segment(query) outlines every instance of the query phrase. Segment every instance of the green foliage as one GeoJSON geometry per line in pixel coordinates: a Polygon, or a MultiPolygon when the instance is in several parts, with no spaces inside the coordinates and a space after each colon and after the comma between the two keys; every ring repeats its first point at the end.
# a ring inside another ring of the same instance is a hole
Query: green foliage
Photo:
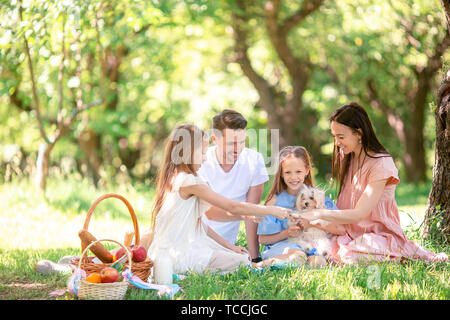
{"type": "MultiPolygon", "coordinates": [[[[77,140],[85,130],[92,129],[99,138],[99,155],[103,171],[113,178],[123,164],[135,178],[146,179],[155,173],[162,150],[153,146],[161,145],[175,124],[183,122],[195,123],[206,129],[210,128],[212,115],[225,108],[235,108],[248,118],[250,128],[267,128],[267,114],[258,108],[258,94],[235,61],[231,11],[240,11],[235,1],[190,0],[182,1],[82,1],[52,2],[41,1],[3,1],[0,6],[0,137],[2,145],[18,145],[33,162],[40,140],[33,104],[30,76],[24,51],[24,35],[29,43],[45,131],[49,133],[55,131],[60,102],[63,106],[62,116],[69,116],[74,109],[78,89],[81,89],[83,102],[87,104],[102,98],[104,103],[86,111],[77,118],[66,138],[60,141],[52,158],[53,164],[60,167],[63,157],[74,158],[79,171],[88,157],[80,148],[77,140]],[[138,161],[127,161],[121,153],[121,143],[127,152],[139,151],[138,161]],[[65,54],[62,97],[59,92],[60,83],[58,79],[63,50],[65,54]],[[19,13],[19,3],[23,3],[22,22],[19,13]],[[76,56],[79,49],[81,53],[80,61],[76,56]]],[[[367,82],[372,80],[383,99],[408,125],[412,125],[409,94],[417,85],[415,72],[427,63],[444,34],[444,17],[438,1],[395,2],[366,0],[357,2],[346,1],[326,1],[315,14],[290,32],[288,42],[297,57],[310,61],[312,74],[303,98],[304,115],[298,122],[299,130],[305,131],[321,144],[321,155],[314,161],[320,177],[325,180],[329,177],[332,140],[329,131],[328,117],[336,107],[351,100],[358,100],[367,107],[381,141],[397,160],[404,154],[404,146],[400,144],[384,113],[369,101],[367,82]],[[308,122],[317,118],[317,123],[308,122]]],[[[265,0],[248,3],[248,44],[254,69],[281,91],[290,94],[290,78],[268,38],[264,15],[265,0]]],[[[424,129],[427,164],[431,165],[434,159],[434,115],[431,108],[426,108],[424,129]]],[[[303,5],[297,1],[281,1],[280,23],[303,5]]],[[[430,80],[433,89],[437,87],[439,75],[430,80]]],[[[444,64],[449,60],[447,54],[442,57],[444,64]]],[[[434,98],[428,95],[427,102],[432,103],[434,98]]],[[[403,174],[402,164],[399,160],[397,164],[403,174]]],[[[81,170],[84,175],[92,174],[81,170]]]]}
{"type": "MultiPolygon", "coordinates": [[[[436,1],[388,1],[380,2],[368,0],[366,1],[341,1],[329,4],[325,14],[314,19],[317,27],[312,38],[316,39],[318,54],[317,58],[324,66],[328,65],[332,67],[332,74],[326,68],[324,72],[329,75],[335,94],[331,96],[332,107],[345,103],[350,100],[356,100],[366,106],[379,138],[396,159],[400,159],[405,152],[405,146],[400,143],[393,128],[389,125],[386,112],[379,105],[381,101],[392,109],[404,122],[404,126],[415,126],[412,116],[413,94],[419,84],[417,73],[427,66],[435,53],[435,48],[441,43],[447,31],[442,27],[446,24],[440,3],[436,1]],[[377,103],[369,93],[369,81],[375,87],[380,98],[377,103]],[[336,13],[337,19],[328,19],[332,8],[336,13]]],[[[433,154],[434,130],[434,113],[430,112],[429,108],[425,108],[425,151],[433,154]]],[[[441,78],[438,72],[429,80],[435,91],[441,78]]],[[[435,160],[432,156],[426,156],[427,163],[430,167],[435,160]]],[[[313,82],[313,86],[318,84],[317,91],[324,82],[313,82]]],[[[431,103],[435,99],[429,95],[425,99],[431,103]]],[[[448,61],[448,53],[441,58],[448,61]]],[[[398,166],[402,168],[400,161],[398,166]]]]}
{"type": "Polygon", "coordinates": [[[426,241],[430,242],[444,243],[448,242],[448,239],[443,231],[443,228],[449,228],[446,225],[446,220],[448,216],[448,212],[445,211],[447,210],[441,209],[441,205],[437,205],[434,209],[429,221],[428,226],[429,229],[426,241]]]}

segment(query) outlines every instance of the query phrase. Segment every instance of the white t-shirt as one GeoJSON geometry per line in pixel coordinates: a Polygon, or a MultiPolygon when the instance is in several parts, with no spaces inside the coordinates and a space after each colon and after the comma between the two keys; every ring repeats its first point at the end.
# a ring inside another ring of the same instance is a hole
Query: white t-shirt
{"type": "MultiPolygon", "coordinates": [[[[245,202],[247,198],[247,194],[250,188],[264,183],[269,180],[268,174],[265,165],[263,156],[258,152],[249,148],[245,148],[240,154],[235,164],[229,172],[225,172],[219,164],[216,154],[216,145],[208,148],[206,155],[206,160],[197,173],[203,180],[207,181],[212,190],[217,193],[232,200],[240,202],[245,202]]],[[[203,216],[203,220],[217,233],[231,243],[235,244],[239,230],[240,220],[228,222],[221,222],[210,220],[203,216]]]]}

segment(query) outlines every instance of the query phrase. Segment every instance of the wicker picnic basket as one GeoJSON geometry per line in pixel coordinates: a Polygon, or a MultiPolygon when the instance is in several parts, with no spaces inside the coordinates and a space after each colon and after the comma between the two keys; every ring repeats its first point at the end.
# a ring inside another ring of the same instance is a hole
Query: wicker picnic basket
{"type": "MultiPolygon", "coordinates": [[[[89,222],[94,210],[100,202],[108,198],[116,198],[121,200],[127,207],[133,223],[135,241],[134,245],[136,246],[140,244],[140,236],[138,222],[134,210],[128,200],[119,194],[109,193],[101,196],[92,204],[87,214],[83,229],[88,231],[89,222]]],[[[99,273],[103,268],[111,266],[113,263],[94,263],[93,261],[94,257],[82,257],[80,258],[75,258],[70,261],[71,264],[75,266],[80,264],[81,269],[86,272],[87,276],[95,272],[99,273]]],[[[153,261],[149,259],[142,262],[132,262],[131,272],[142,280],[146,282],[151,273],[151,269],[153,265],[153,261]]],[[[81,251],[83,252],[85,249],[81,243],[81,251]]],[[[124,265],[127,266],[128,262],[124,265]]]]}
{"type": "MultiPolygon", "coordinates": [[[[129,284],[128,281],[122,280],[124,281],[109,283],[93,283],[89,282],[84,279],[81,279],[79,284],[78,291],[78,297],[81,299],[110,300],[122,300],[126,293],[129,284]]],[[[131,257],[131,255],[128,249],[120,243],[114,240],[106,239],[101,239],[96,241],[95,241],[88,245],[83,252],[81,258],[78,263],[78,269],[80,269],[83,258],[87,252],[90,247],[98,242],[103,241],[109,241],[114,242],[122,246],[125,250],[132,268],[133,264],[131,257]]]]}

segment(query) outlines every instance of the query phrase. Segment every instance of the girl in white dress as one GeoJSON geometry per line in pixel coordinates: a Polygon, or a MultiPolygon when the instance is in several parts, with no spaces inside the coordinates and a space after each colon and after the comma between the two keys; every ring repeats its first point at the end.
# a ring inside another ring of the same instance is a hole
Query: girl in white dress
{"type": "MultiPolygon", "coordinates": [[[[212,191],[206,182],[199,177],[196,173],[205,159],[205,154],[208,147],[208,138],[205,132],[193,125],[179,125],[173,131],[166,146],[164,162],[160,169],[154,207],[152,211],[152,224],[153,230],[150,234],[153,238],[148,251],[150,259],[154,260],[161,255],[169,255],[172,260],[174,273],[182,274],[188,271],[201,272],[208,270],[215,272],[219,271],[226,272],[236,270],[240,264],[250,265],[249,257],[246,249],[232,244],[221,237],[203,222],[201,218],[204,212],[212,205],[223,209],[233,214],[239,215],[262,216],[271,215],[280,219],[286,218],[291,210],[279,207],[259,205],[243,202],[232,201],[212,191]]],[[[263,262],[257,266],[265,266],[263,262]]]]}

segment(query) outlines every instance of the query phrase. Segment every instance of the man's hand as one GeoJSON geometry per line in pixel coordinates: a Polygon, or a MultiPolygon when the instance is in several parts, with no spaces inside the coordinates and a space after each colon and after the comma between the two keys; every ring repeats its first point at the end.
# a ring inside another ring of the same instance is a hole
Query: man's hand
{"type": "Polygon", "coordinates": [[[230,249],[235,252],[241,254],[248,254],[248,252],[246,248],[241,246],[232,245],[232,247],[230,249]]]}

